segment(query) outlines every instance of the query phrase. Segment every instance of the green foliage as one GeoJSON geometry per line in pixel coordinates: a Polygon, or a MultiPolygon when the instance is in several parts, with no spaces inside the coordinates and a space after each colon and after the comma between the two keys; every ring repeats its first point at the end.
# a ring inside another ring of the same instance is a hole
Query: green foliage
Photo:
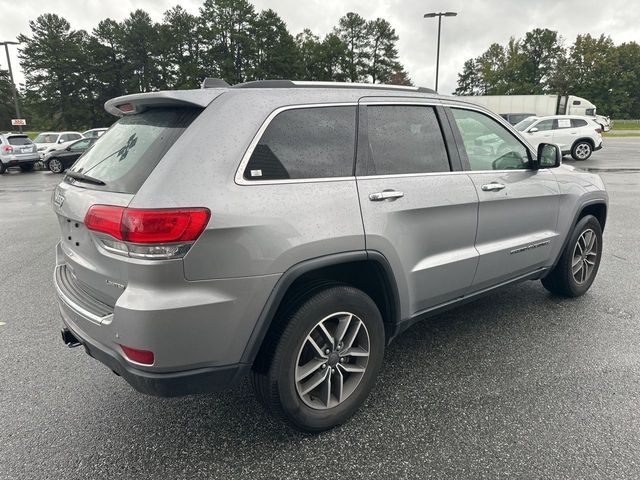
{"type": "Polygon", "coordinates": [[[569,94],[583,97],[597,105],[599,113],[618,118],[640,118],[640,46],[634,42],[615,45],[609,37],[602,36],[595,38],[588,34],[578,36],[569,49],[563,46],[561,37],[554,31],[538,28],[527,33],[523,39],[511,39],[505,47],[494,43],[479,57],[467,60],[458,76],[458,86],[454,93],[458,95],[509,94],[569,94]]]}
{"type": "MultiPolygon", "coordinates": [[[[379,18],[369,21],[352,11],[340,19],[337,27],[322,39],[306,28],[294,38],[279,15],[271,9],[258,12],[248,0],[205,0],[197,15],[190,14],[180,4],[166,11],[161,22],[156,24],[144,10],[135,10],[122,23],[108,18],[100,21],[91,33],[73,30],[65,19],[54,14],[45,14],[30,22],[30,34],[19,36],[23,43],[19,55],[25,78],[24,109],[30,125],[40,129],[83,129],[109,125],[114,120],[102,107],[107,100],[125,94],[158,90],[197,88],[205,77],[219,77],[231,84],[252,80],[285,78],[309,80],[411,83],[398,58],[397,46],[398,36],[388,21],[379,18]]],[[[0,103],[0,120],[5,121],[7,109],[0,103]]],[[[0,71],[0,92],[6,90],[5,78],[0,71]]],[[[3,94],[2,99],[12,98],[3,94]]]]}
{"type": "Polygon", "coordinates": [[[12,88],[8,71],[0,69],[0,131],[12,129],[10,120],[15,115],[13,103],[12,88]]]}

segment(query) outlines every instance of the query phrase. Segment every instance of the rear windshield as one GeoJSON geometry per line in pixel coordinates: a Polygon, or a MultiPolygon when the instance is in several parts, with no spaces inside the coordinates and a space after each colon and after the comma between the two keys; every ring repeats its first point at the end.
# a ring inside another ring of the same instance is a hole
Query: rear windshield
{"type": "Polygon", "coordinates": [[[73,166],[71,170],[104,182],[106,185],[98,185],[65,177],[66,181],[85,187],[125,193],[135,193],[153,170],[164,155],[202,110],[198,108],[159,108],[148,110],[140,114],[124,116],[113,125],[73,166]]]}
{"type": "Polygon", "coordinates": [[[8,137],[8,143],[11,145],[18,146],[25,145],[29,145],[32,143],[30,139],[26,135],[24,136],[12,136],[8,137]]]}
{"type": "Polygon", "coordinates": [[[56,143],[58,139],[59,135],[60,134],[46,133],[41,133],[35,138],[34,143],[56,143]]]}

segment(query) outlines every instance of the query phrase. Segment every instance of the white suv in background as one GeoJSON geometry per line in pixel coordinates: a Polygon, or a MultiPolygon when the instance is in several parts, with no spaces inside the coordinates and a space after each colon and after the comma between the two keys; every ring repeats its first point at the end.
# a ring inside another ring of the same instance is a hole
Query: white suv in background
{"type": "Polygon", "coordinates": [[[542,117],[530,117],[515,125],[515,129],[521,132],[524,138],[536,148],[541,143],[552,143],[560,145],[563,155],[570,154],[576,160],[587,160],[591,155],[593,151],[601,149],[603,145],[602,136],[602,127],[591,118],[581,116],[565,115],[555,115],[542,117]]]}
{"type": "Polygon", "coordinates": [[[36,145],[40,158],[42,159],[46,153],[67,146],[72,142],[84,138],[83,134],[79,132],[69,131],[65,131],[63,132],[42,132],[33,141],[36,145]]]}

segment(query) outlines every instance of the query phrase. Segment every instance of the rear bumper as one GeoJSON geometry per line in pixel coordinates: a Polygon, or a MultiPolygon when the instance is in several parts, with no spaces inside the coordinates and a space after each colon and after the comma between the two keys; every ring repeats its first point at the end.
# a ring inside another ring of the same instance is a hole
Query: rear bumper
{"type": "Polygon", "coordinates": [[[105,347],[93,342],[81,334],[65,321],[63,316],[64,325],[84,348],[87,354],[99,361],[123,378],[134,388],[142,393],[163,397],[179,396],[220,391],[238,383],[249,371],[252,365],[244,364],[238,364],[216,367],[202,368],[180,372],[158,373],[143,371],[121,361],[119,355],[105,347]]]}
{"type": "Polygon", "coordinates": [[[8,166],[15,166],[27,164],[32,164],[40,160],[40,157],[35,154],[32,156],[15,158],[11,158],[11,156],[7,156],[0,158],[3,165],[8,166]]]}
{"type": "Polygon", "coordinates": [[[595,151],[597,151],[603,148],[603,142],[599,142],[601,143],[595,147],[594,150],[595,151]]]}

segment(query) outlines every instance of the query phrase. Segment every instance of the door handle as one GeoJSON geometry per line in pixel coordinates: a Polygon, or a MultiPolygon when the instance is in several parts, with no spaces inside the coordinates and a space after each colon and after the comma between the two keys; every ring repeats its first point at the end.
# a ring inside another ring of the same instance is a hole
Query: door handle
{"type": "Polygon", "coordinates": [[[494,182],[487,184],[481,186],[482,191],[497,191],[501,190],[505,188],[505,185],[500,183],[494,182]]]}
{"type": "Polygon", "coordinates": [[[393,201],[404,196],[403,192],[392,190],[386,190],[381,192],[371,193],[369,196],[370,201],[378,201],[389,200],[393,201]]]}

